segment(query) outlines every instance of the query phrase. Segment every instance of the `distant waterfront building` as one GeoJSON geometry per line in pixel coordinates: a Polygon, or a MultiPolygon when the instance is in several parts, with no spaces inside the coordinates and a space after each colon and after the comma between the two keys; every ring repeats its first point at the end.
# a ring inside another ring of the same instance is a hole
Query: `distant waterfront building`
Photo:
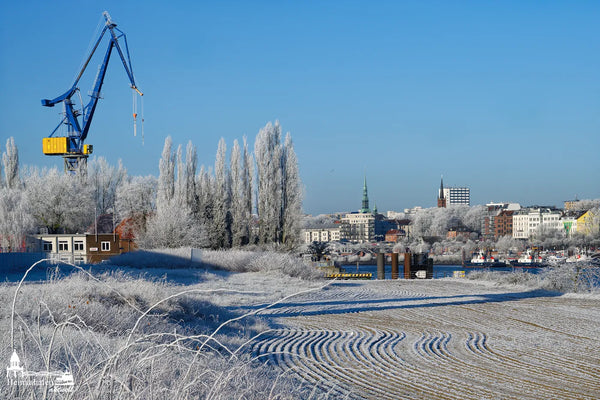
{"type": "Polygon", "coordinates": [[[415,214],[424,209],[421,206],[417,206],[409,209],[407,208],[402,211],[404,212],[391,211],[387,211],[387,218],[390,219],[404,219],[410,216],[417,215],[415,214]]]}
{"type": "Polygon", "coordinates": [[[454,205],[466,205],[470,206],[470,188],[466,187],[449,187],[444,189],[444,197],[446,201],[447,206],[454,205]]]}
{"type": "Polygon", "coordinates": [[[522,209],[519,203],[497,203],[491,202],[485,205],[487,209],[482,226],[482,234],[485,239],[499,238],[499,236],[512,235],[512,223],[513,225],[512,217],[515,211],[522,209]],[[498,217],[500,217],[500,221],[496,221],[498,217]],[[511,213],[506,213],[507,211],[511,211],[511,213]]]}
{"type": "Polygon", "coordinates": [[[438,208],[446,208],[447,206],[447,198],[443,184],[443,177],[442,175],[441,181],[440,188],[438,192],[437,205],[438,208]]]}
{"type": "Polygon", "coordinates": [[[306,244],[309,244],[315,241],[320,242],[327,242],[340,241],[341,237],[341,228],[340,224],[331,224],[326,226],[312,227],[307,227],[302,229],[302,236],[306,244]]]}
{"type": "Polygon", "coordinates": [[[568,211],[576,209],[579,202],[578,198],[574,200],[570,200],[564,201],[564,207],[565,211],[568,211]]]}
{"type": "Polygon", "coordinates": [[[443,180],[442,176],[440,187],[438,191],[437,203],[437,207],[447,207],[451,205],[466,205],[470,206],[470,188],[466,187],[444,187],[443,180]]]}
{"type": "Polygon", "coordinates": [[[513,216],[515,212],[514,210],[501,210],[494,220],[494,236],[496,239],[503,236],[513,236],[513,216]]]}
{"type": "Polygon", "coordinates": [[[375,216],[370,213],[355,212],[347,214],[341,219],[341,238],[353,242],[360,242],[358,243],[370,242],[374,240],[375,232],[375,216]]]}
{"type": "Polygon", "coordinates": [[[542,227],[546,229],[559,231],[564,229],[563,223],[561,219],[562,214],[559,210],[548,208],[527,208],[515,212],[513,216],[513,238],[518,239],[528,239],[534,235],[542,227]]]}
{"type": "Polygon", "coordinates": [[[377,213],[377,209],[376,204],[372,210],[369,209],[369,203],[366,178],[365,176],[361,208],[358,212],[347,213],[341,219],[340,236],[342,240],[353,242],[363,243],[377,241],[384,241],[386,232],[392,229],[397,229],[398,225],[393,220],[389,220],[382,215],[377,213]]]}
{"type": "Polygon", "coordinates": [[[597,208],[594,210],[589,210],[582,214],[577,220],[577,232],[586,235],[594,234],[600,232],[600,216],[597,208]]]}

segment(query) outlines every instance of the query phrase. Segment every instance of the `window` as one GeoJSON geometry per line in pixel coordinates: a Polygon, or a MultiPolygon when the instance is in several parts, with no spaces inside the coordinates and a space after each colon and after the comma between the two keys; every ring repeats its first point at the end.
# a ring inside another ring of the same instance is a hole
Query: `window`
{"type": "Polygon", "coordinates": [[[59,241],[58,246],[58,250],[61,251],[68,251],[68,242],[66,241],[59,241]]]}
{"type": "Polygon", "coordinates": [[[47,241],[43,241],[42,246],[42,250],[45,252],[52,252],[52,247],[53,249],[52,242],[47,241]]]}
{"type": "Polygon", "coordinates": [[[84,249],[84,245],[83,241],[75,241],[74,244],[74,250],[77,251],[83,251],[84,249]]]}
{"type": "Polygon", "coordinates": [[[110,242],[106,241],[102,241],[104,242],[101,242],[101,251],[110,251],[110,242]]]}

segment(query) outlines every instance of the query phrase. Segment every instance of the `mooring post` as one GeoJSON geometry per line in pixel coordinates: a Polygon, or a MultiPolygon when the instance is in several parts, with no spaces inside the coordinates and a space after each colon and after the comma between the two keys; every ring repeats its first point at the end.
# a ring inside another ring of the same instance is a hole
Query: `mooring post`
{"type": "Polygon", "coordinates": [[[385,257],[384,253],[378,253],[377,256],[377,279],[385,279],[385,257]]]}
{"type": "Polygon", "coordinates": [[[391,256],[391,279],[398,279],[399,277],[398,257],[398,253],[392,253],[391,256]]]}
{"type": "Polygon", "coordinates": [[[405,254],[404,252],[404,279],[411,279],[411,253],[406,252],[405,254]]]}

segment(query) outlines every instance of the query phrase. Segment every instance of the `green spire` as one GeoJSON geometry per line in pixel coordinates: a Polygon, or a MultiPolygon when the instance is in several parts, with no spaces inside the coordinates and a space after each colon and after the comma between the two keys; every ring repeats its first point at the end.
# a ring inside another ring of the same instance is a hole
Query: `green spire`
{"type": "Polygon", "coordinates": [[[365,175],[364,181],[363,194],[362,203],[362,207],[360,211],[362,213],[368,213],[370,212],[369,207],[369,202],[367,188],[367,184],[366,177],[365,175]]]}

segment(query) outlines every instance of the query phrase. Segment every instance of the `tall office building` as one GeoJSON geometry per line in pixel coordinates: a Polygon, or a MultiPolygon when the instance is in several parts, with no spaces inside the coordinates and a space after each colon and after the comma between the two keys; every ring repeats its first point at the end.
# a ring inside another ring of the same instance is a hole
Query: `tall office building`
{"type": "Polygon", "coordinates": [[[444,189],[444,198],[446,199],[447,205],[455,205],[457,204],[470,205],[470,189],[467,187],[449,187],[444,189]]]}
{"type": "Polygon", "coordinates": [[[470,206],[470,189],[467,187],[444,187],[443,182],[443,176],[442,178],[440,188],[438,192],[437,205],[439,207],[448,207],[446,206],[461,204],[470,206]]]}

